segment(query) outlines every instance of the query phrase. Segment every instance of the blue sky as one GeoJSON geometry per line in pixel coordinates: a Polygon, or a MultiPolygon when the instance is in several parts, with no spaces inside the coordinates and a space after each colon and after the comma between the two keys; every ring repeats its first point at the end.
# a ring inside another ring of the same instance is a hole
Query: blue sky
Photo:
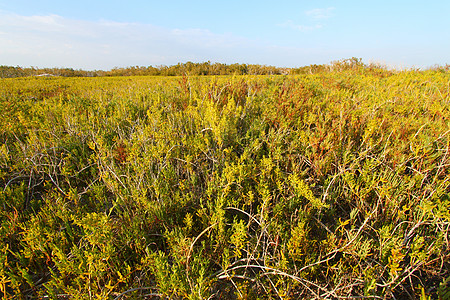
{"type": "Polygon", "coordinates": [[[80,68],[88,70],[130,66],[169,65],[189,61],[197,62],[246,63],[272,65],[282,67],[295,67],[313,64],[321,64],[345,58],[357,57],[368,63],[373,62],[397,68],[425,67],[450,63],[450,0],[406,1],[401,0],[355,1],[338,0],[316,1],[261,1],[248,0],[209,1],[197,0],[186,1],[100,0],[55,1],[51,0],[0,0],[0,65],[80,68]]]}

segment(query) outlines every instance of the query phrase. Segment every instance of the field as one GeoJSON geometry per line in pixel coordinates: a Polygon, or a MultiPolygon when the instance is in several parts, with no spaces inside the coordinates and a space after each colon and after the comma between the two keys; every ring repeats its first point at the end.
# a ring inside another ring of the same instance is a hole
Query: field
{"type": "Polygon", "coordinates": [[[347,299],[351,297],[373,299],[437,298],[450,299],[450,233],[450,72],[442,70],[390,72],[386,70],[361,66],[301,75],[227,76],[150,76],[79,78],[24,78],[0,79],[0,297],[11,299],[347,299]]]}

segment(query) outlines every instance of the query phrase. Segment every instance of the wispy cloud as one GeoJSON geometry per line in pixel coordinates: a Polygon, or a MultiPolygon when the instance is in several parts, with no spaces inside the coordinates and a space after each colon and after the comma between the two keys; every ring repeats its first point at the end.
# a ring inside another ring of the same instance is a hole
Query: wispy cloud
{"type": "Polygon", "coordinates": [[[308,25],[300,25],[295,23],[291,20],[286,21],[286,22],[279,24],[280,27],[283,27],[292,29],[297,30],[304,33],[309,32],[322,28],[323,26],[322,24],[308,25]]]}
{"type": "Polygon", "coordinates": [[[303,18],[302,22],[309,23],[308,25],[304,24],[298,24],[292,20],[288,20],[283,23],[277,25],[280,27],[289,28],[305,33],[313,31],[320,29],[324,27],[324,21],[332,17],[335,9],[334,7],[330,7],[326,8],[318,8],[310,10],[304,11],[303,13],[307,18],[303,18]]]}
{"type": "Polygon", "coordinates": [[[305,14],[315,20],[323,20],[331,18],[333,15],[333,11],[336,9],[333,7],[330,7],[326,8],[318,8],[306,11],[305,10],[305,14]]]}
{"type": "Polygon", "coordinates": [[[103,20],[97,22],[64,18],[57,15],[35,16],[24,16],[0,11],[0,27],[2,31],[0,35],[0,60],[2,64],[30,66],[63,67],[71,67],[87,69],[108,69],[116,66],[173,64],[186,60],[199,61],[209,60],[216,61],[231,62],[238,60],[242,60],[259,46],[252,41],[232,34],[217,34],[205,29],[174,29],[155,26],[150,24],[118,22],[103,20]]]}

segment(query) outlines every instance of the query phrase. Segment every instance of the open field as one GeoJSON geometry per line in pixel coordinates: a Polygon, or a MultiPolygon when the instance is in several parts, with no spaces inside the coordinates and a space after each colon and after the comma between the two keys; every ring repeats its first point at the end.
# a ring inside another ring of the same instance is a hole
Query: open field
{"type": "Polygon", "coordinates": [[[57,299],[243,299],[383,298],[394,299],[428,297],[449,299],[450,291],[450,194],[450,72],[440,70],[392,72],[361,67],[304,75],[69,78],[26,78],[0,79],[0,292],[4,299],[52,298],[57,299]]]}

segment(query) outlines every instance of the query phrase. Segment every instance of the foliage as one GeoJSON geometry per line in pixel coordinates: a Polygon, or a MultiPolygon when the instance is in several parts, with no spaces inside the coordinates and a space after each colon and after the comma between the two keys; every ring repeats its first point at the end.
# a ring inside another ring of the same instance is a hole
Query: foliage
{"type": "MultiPolygon", "coordinates": [[[[365,65],[360,58],[352,58],[333,62],[328,65],[313,65],[296,68],[286,68],[262,65],[250,64],[226,64],[217,62],[213,63],[209,61],[201,63],[188,62],[170,66],[133,66],[122,68],[117,67],[107,71],[101,70],[88,71],[82,70],[75,70],[71,68],[39,68],[33,67],[29,68],[5,66],[0,66],[0,78],[10,78],[31,76],[48,77],[58,76],[65,77],[82,77],[125,76],[180,76],[187,75],[191,76],[202,75],[269,75],[308,74],[347,70],[362,70],[384,76],[391,74],[393,72],[387,72],[383,66],[372,64],[365,65]]],[[[449,65],[443,67],[439,66],[432,67],[443,72],[448,71],[449,65]]]]}
{"type": "Polygon", "coordinates": [[[201,299],[396,298],[447,298],[449,277],[450,173],[449,73],[441,70],[395,72],[369,68],[356,60],[337,63],[334,70],[294,76],[216,76],[65,78],[27,78],[1,79],[0,92],[0,207],[0,292],[5,299],[49,298],[58,299],[129,299],[140,298],[201,299]]]}
{"type": "Polygon", "coordinates": [[[114,68],[108,71],[98,70],[91,71],[79,70],[75,70],[71,68],[34,68],[36,67],[27,68],[7,66],[0,66],[0,78],[10,78],[32,76],[37,76],[50,77],[54,76],[69,77],[89,77],[112,76],[181,76],[186,74],[193,75],[272,75],[287,74],[290,70],[286,68],[279,68],[272,66],[249,64],[233,64],[213,63],[209,62],[198,63],[188,62],[170,66],[150,66],[146,67],[138,66],[134,66],[123,68],[114,68]]]}

